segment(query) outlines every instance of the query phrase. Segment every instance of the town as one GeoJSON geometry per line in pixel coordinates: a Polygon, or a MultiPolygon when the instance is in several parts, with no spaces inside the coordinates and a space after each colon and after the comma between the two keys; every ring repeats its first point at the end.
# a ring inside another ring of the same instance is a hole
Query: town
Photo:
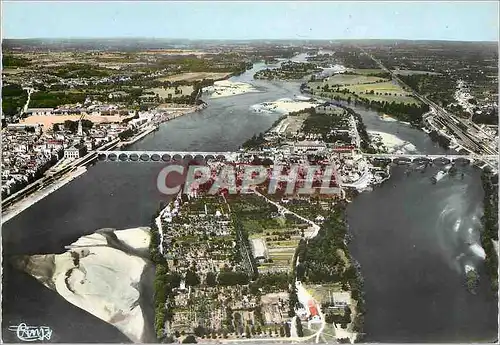
{"type": "MultiPolygon", "coordinates": [[[[496,89],[499,80],[492,67],[497,58],[489,45],[467,48],[466,56],[471,65],[458,60],[453,45],[392,43],[311,41],[231,43],[193,42],[188,44],[139,42],[127,49],[112,40],[90,44],[84,40],[56,45],[8,41],[3,54],[2,121],[2,224],[78,176],[92,173],[95,164],[140,164],[167,169],[147,181],[157,193],[145,202],[135,195],[132,204],[161,202],[137,248],[133,249],[133,236],[121,240],[134,255],[142,249],[147,253],[137,261],[154,268],[153,293],[132,302],[130,310],[152,300],[154,315],[154,337],[162,343],[225,343],[254,341],[352,343],[363,341],[366,309],[360,266],[351,253],[347,208],[362,193],[380,189],[387,193],[416,175],[421,186],[442,191],[444,183],[460,182],[470,178],[460,168],[478,170],[483,178],[485,214],[479,221],[486,229],[471,246],[481,244],[480,254],[493,283],[497,274],[498,238],[497,234],[498,132],[496,89]],[[188,123],[166,146],[162,133],[184,120],[188,123]],[[197,144],[180,150],[168,147],[184,138],[197,144]],[[158,139],[154,150],[143,149],[141,140],[158,139]],[[220,137],[234,129],[238,139],[227,143],[220,137]],[[214,126],[210,140],[204,138],[204,127],[214,126]],[[169,178],[173,166],[178,167],[180,178],[169,178]],[[212,119],[227,110],[231,117],[212,119]],[[409,141],[418,136],[419,150],[409,141]],[[407,134],[404,141],[398,137],[399,129],[407,134]],[[473,64],[478,53],[485,58],[473,64]],[[382,131],[393,124],[393,133],[382,131]],[[236,132],[239,127],[251,129],[236,132]]],[[[96,313],[89,302],[86,311],[110,323],[132,339],[142,339],[142,332],[124,325],[128,316],[96,313]]],[[[479,270],[467,267],[467,285],[472,294],[477,292],[479,270]]],[[[66,270],[65,286],[70,292],[71,272],[66,270]]],[[[86,265],[78,261],[73,265],[83,272],[86,265]]],[[[140,218],[155,211],[141,209],[140,218]]],[[[134,321],[144,316],[134,309],[134,321]]],[[[109,225],[117,221],[109,214],[109,225]]]]}

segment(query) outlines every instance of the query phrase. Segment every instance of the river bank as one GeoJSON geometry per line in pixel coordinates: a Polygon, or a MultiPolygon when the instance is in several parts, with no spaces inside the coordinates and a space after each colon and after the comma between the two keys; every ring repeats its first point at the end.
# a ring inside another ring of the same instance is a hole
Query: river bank
{"type": "Polygon", "coordinates": [[[36,191],[26,197],[4,209],[2,209],[1,224],[8,222],[12,218],[18,215],[22,212],[36,203],[40,201],[49,195],[80,176],[88,170],[85,166],[81,166],[63,178],[56,181],[49,186],[36,191]]]}

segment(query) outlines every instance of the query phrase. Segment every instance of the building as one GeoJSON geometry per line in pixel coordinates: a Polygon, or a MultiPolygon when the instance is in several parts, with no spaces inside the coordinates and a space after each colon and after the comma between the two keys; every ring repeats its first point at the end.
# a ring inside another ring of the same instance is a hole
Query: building
{"type": "Polygon", "coordinates": [[[8,130],[17,131],[25,131],[30,132],[30,131],[38,135],[41,134],[42,129],[42,125],[40,124],[35,124],[17,123],[13,123],[11,124],[7,124],[7,128],[8,130]]]}
{"type": "Polygon", "coordinates": [[[293,143],[292,148],[292,152],[295,154],[316,154],[325,151],[326,147],[325,143],[320,142],[310,141],[303,141],[301,142],[293,143]]]}
{"type": "Polygon", "coordinates": [[[32,115],[38,116],[41,115],[52,115],[54,108],[28,108],[26,112],[27,114],[32,115]]]}
{"type": "Polygon", "coordinates": [[[340,158],[351,157],[354,155],[356,148],[355,146],[351,145],[347,145],[343,146],[336,146],[332,148],[333,152],[337,154],[339,157],[340,158]]]}
{"type": "Polygon", "coordinates": [[[64,150],[64,158],[71,159],[76,159],[80,158],[86,154],[87,150],[86,146],[80,145],[78,144],[76,145],[68,148],[64,150]]]}
{"type": "Polygon", "coordinates": [[[128,96],[129,94],[127,92],[121,91],[117,91],[110,93],[108,97],[110,98],[108,99],[115,99],[124,98],[128,96]]]}

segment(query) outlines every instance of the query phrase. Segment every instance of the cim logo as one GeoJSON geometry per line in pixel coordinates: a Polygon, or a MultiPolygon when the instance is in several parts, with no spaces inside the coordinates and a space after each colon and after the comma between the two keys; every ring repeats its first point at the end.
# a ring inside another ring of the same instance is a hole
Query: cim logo
{"type": "Polygon", "coordinates": [[[30,326],[24,323],[22,323],[16,326],[10,326],[9,329],[10,331],[15,332],[18,339],[25,342],[44,341],[44,340],[49,341],[52,336],[52,330],[47,326],[30,326]]]}

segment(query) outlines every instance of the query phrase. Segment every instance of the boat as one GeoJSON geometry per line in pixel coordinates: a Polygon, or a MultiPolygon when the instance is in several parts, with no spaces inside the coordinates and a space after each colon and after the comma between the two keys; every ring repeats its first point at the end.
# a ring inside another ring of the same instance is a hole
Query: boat
{"type": "Polygon", "coordinates": [[[442,171],[439,171],[436,175],[431,178],[433,184],[435,184],[439,181],[445,176],[446,176],[447,173],[441,170],[442,171]]]}

